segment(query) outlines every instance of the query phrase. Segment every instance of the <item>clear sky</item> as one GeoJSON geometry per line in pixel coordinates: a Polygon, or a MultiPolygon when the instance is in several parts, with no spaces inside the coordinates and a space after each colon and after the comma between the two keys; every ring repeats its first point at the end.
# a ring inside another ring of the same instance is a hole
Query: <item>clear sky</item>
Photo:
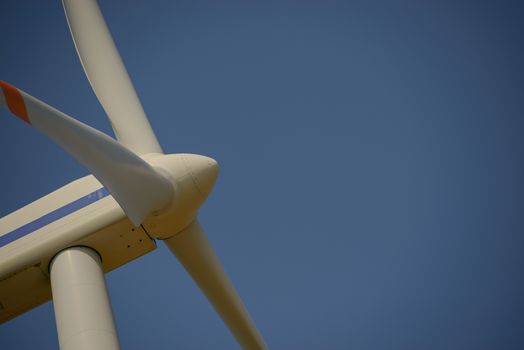
{"type": "MultiPolygon", "coordinates": [[[[103,0],[100,4],[164,151],[197,153],[215,157],[222,167],[215,190],[201,211],[201,223],[271,349],[429,349],[524,349],[524,10],[520,1],[149,1],[103,0]]],[[[122,349],[234,349],[237,345],[207,302],[168,250],[161,243],[156,251],[106,275],[122,349]]],[[[84,75],[74,49],[60,1],[1,1],[0,6],[0,78],[106,133],[113,133],[84,75]]],[[[2,155],[0,216],[5,215],[88,172],[52,143],[4,110],[0,112],[0,140],[2,155]]],[[[51,302],[0,326],[0,349],[52,349],[58,346],[51,302]]]]}

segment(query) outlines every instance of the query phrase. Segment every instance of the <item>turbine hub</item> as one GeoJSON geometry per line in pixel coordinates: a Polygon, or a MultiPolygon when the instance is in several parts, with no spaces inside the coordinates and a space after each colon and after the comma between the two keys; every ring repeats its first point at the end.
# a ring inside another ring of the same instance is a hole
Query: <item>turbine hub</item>
{"type": "Polygon", "coordinates": [[[205,156],[192,154],[171,154],[167,155],[157,154],[150,154],[141,157],[144,159],[167,178],[173,186],[173,195],[170,203],[164,208],[153,213],[146,220],[143,225],[149,235],[155,238],[164,239],[171,237],[187,227],[195,218],[198,210],[205,200],[211,191],[218,175],[219,168],[217,162],[213,159],[205,156]]]}
{"type": "Polygon", "coordinates": [[[205,199],[211,191],[215,183],[219,171],[218,163],[213,159],[209,157],[191,154],[184,154],[183,159],[185,166],[201,196],[205,199]]]}

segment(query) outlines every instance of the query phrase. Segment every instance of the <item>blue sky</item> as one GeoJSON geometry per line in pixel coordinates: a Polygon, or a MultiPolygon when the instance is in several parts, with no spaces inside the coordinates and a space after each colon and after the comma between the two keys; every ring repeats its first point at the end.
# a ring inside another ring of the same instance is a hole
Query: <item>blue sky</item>
{"type": "MultiPolygon", "coordinates": [[[[271,349],[524,349],[524,136],[524,44],[524,10],[518,1],[156,1],[101,1],[101,7],[157,135],[166,153],[188,152],[213,156],[222,167],[217,185],[201,212],[201,223],[271,349]]],[[[172,255],[160,244],[156,251],[106,275],[122,349],[233,349],[236,345],[231,335],[172,255]]],[[[0,59],[0,77],[89,125],[111,134],[111,129],[84,75],[72,44],[60,1],[1,2],[0,29],[3,38],[0,59]]],[[[5,215],[88,172],[51,142],[5,111],[0,111],[0,141],[3,156],[1,216],[5,215]]],[[[2,349],[52,349],[58,346],[51,302],[0,326],[2,349]]]]}

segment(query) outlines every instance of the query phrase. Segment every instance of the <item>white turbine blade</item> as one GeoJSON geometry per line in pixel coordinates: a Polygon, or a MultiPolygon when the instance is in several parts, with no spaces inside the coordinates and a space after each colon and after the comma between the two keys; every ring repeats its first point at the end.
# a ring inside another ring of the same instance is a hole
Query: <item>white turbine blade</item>
{"type": "Polygon", "coordinates": [[[103,184],[122,208],[131,221],[136,225],[142,223],[146,216],[152,212],[163,208],[171,198],[172,186],[168,180],[142,159],[110,137],[103,133],[72,118],[7,83],[0,81],[1,92],[0,96],[0,106],[7,105],[10,111],[40,131],[77,159],[80,163],[90,170],[95,177],[103,184]]]}
{"type": "Polygon", "coordinates": [[[243,348],[252,350],[261,349],[266,349],[266,345],[221,265],[197,220],[196,220],[181,232],[163,241],[169,248],[182,264],[205,295],[243,348]]]}
{"type": "Polygon", "coordinates": [[[117,140],[129,149],[139,155],[150,153],[163,153],[161,148],[152,129],[112,38],[96,0],[63,0],[63,5],[68,23],[78,55],[91,86],[109,118],[117,140]]]}

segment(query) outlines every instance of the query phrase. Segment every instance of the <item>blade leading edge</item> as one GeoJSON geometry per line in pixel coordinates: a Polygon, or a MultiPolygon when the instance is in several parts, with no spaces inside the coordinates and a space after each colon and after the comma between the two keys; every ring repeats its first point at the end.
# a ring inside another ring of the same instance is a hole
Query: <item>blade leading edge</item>
{"type": "Polygon", "coordinates": [[[96,0],[62,0],[67,20],[77,52],[89,82],[97,97],[104,109],[109,119],[117,140],[127,148],[138,155],[150,153],[163,153],[161,148],[148,120],[104,19],[96,0]]]}
{"type": "Polygon", "coordinates": [[[147,215],[164,207],[171,199],[173,188],[169,180],[138,156],[107,135],[70,117],[39,100],[7,83],[0,81],[0,107],[4,105],[14,114],[37,129],[69,153],[88,169],[107,189],[122,208],[126,214],[135,225],[141,224],[147,215]]]}
{"type": "Polygon", "coordinates": [[[249,315],[235,289],[230,281],[197,220],[182,231],[164,241],[169,248],[200,288],[240,344],[243,349],[256,350],[262,350],[267,349],[263,339],[249,315]]]}

